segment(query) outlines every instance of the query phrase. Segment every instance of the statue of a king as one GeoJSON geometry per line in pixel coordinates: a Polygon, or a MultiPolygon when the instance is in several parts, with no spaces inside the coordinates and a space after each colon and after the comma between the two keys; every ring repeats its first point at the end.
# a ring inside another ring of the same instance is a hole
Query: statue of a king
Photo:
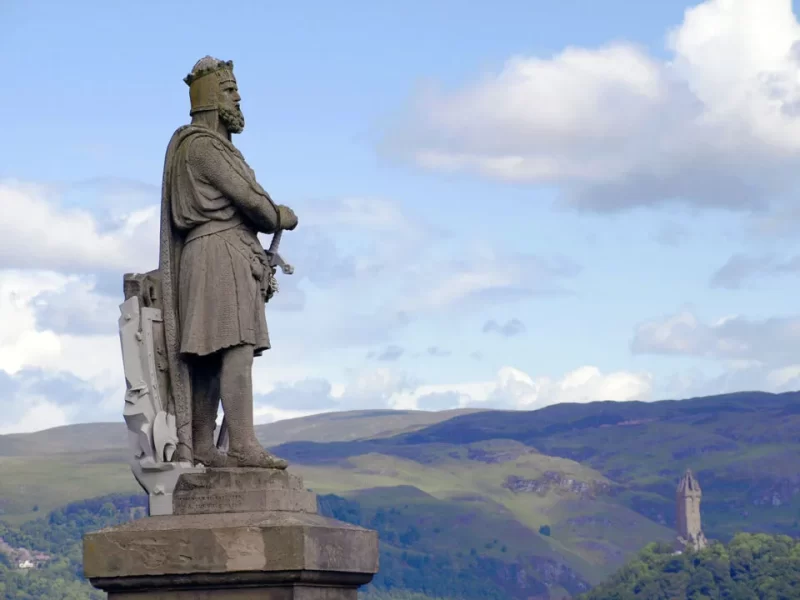
{"type": "Polygon", "coordinates": [[[167,149],[163,177],[160,254],[159,267],[162,279],[163,316],[170,389],[175,414],[178,440],[174,460],[191,461],[210,467],[255,467],[285,469],[288,463],[265,450],[256,438],[253,425],[252,359],[270,347],[264,304],[271,297],[274,269],[256,234],[274,234],[297,227],[298,219],[290,208],[274,203],[231,140],[231,136],[245,127],[232,61],[223,61],[207,56],[199,61],[184,80],[189,87],[191,123],[175,130],[167,149]],[[228,453],[220,451],[213,439],[220,398],[229,432],[228,453]]]}

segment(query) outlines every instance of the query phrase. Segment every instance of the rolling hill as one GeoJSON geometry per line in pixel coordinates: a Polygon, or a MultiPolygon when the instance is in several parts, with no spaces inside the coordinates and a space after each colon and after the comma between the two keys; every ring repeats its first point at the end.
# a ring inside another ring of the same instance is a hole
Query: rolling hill
{"type": "Polygon", "coordinates": [[[458,416],[420,430],[386,439],[322,444],[298,442],[277,446],[276,451],[295,463],[324,465],[363,455],[378,454],[402,457],[424,463],[431,448],[443,445],[464,447],[493,440],[510,440],[550,456],[574,461],[600,474],[615,484],[615,501],[657,523],[673,528],[675,482],[686,468],[693,468],[704,490],[703,510],[706,533],[727,540],[737,531],[762,531],[772,533],[800,533],[800,393],[769,394],[756,391],[678,401],[645,402],[604,402],[556,405],[532,412],[493,411],[479,414],[458,416]]]}
{"type": "MultiPolygon", "coordinates": [[[[387,437],[407,432],[412,432],[457,416],[485,412],[475,409],[456,409],[436,412],[412,410],[367,410],[326,413],[280,421],[256,426],[256,434],[261,442],[270,446],[296,441],[331,442],[387,437]]],[[[52,455],[127,448],[126,427],[124,423],[97,422],[62,426],[32,433],[0,435],[0,457],[52,455]]]]}
{"type": "MultiPolygon", "coordinates": [[[[499,590],[512,580],[513,565],[527,565],[527,573],[552,593],[574,593],[604,578],[650,542],[668,541],[673,537],[675,483],[687,466],[696,472],[704,491],[702,511],[707,536],[726,540],[739,531],[799,534],[800,528],[800,393],[772,394],[749,392],[679,401],[557,405],[530,412],[493,411],[436,413],[372,411],[321,415],[260,426],[259,437],[292,463],[291,469],[304,476],[307,486],[322,494],[334,494],[362,511],[397,539],[385,541],[389,559],[409,565],[415,551],[442,557],[442,568],[479,568],[477,561],[492,572],[499,590]]],[[[43,511],[82,498],[136,489],[125,463],[127,452],[114,433],[121,425],[97,424],[17,436],[0,436],[0,497],[7,521],[18,522],[35,517],[34,505],[43,511]]]]}

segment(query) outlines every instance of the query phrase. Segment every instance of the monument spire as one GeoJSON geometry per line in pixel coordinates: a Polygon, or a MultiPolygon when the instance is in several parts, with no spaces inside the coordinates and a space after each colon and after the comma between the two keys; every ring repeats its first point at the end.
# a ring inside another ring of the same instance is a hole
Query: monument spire
{"type": "Polygon", "coordinates": [[[687,469],[677,486],[676,495],[676,516],[678,540],[683,547],[699,550],[709,545],[703,533],[701,524],[700,505],[702,494],[700,486],[691,469],[687,469]]]}

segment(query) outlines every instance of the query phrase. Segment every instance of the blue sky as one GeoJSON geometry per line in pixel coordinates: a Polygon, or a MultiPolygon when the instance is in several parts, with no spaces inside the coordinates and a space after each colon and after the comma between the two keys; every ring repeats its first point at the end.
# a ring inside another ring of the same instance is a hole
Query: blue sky
{"type": "Polygon", "coordinates": [[[188,91],[181,78],[206,54],[235,61],[248,126],[236,142],[273,198],[296,209],[301,227],[284,237],[284,254],[297,267],[267,311],[274,349],[256,365],[257,408],[260,421],[331,409],[480,406],[531,409],[555,402],[670,398],[747,389],[794,390],[800,375],[800,319],[797,308],[800,148],[798,23],[789,0],[661,1],[464,2],[348,3],[240,3],[235,7],[205,2],[78,3],[7,1],[0,3],[6,94],[0,96],[5,143],[0,148],[0,381],[8,408],[0,433],[81,421],[119,419],[123,387],[116,326],[122,272],[155,268],[159,190],[165,146],[173,130],[188,120],[188,91]]]}

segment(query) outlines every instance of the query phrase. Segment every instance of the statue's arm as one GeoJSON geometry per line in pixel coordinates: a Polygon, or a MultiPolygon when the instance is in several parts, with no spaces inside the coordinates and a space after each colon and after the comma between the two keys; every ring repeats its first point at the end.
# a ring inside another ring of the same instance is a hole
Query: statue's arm
{"type": "Polygon", "coordinates": [[[188,154],[188,161],[193,173],[215,187],[239,209],[262,233],[273,233],[278,229],[280,222],[278,207],[256,181],[247,173],[236,167],[223,146],[209,137],[202,136],[192,141],[188,154]]]}

